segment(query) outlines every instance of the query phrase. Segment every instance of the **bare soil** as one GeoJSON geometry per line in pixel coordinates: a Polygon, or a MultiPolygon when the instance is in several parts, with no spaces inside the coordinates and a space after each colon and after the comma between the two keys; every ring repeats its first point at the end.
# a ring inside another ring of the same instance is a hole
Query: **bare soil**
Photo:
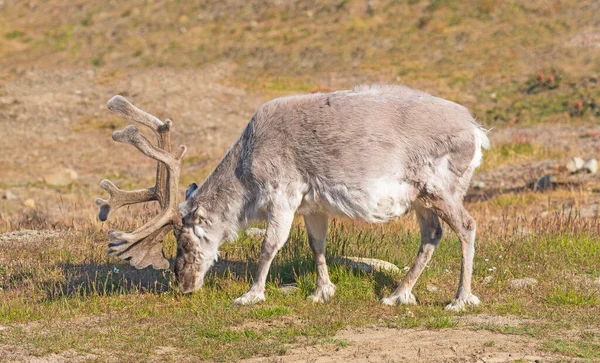
{"type": "MultiPolygon", "coordinates": [[[[72,218],[92,221],[96,212],[91,195],[103,195],[97,184],[103,175],[125,182],[143,185],[153,177],[154,164],[138,153],[110,140],[111,132],[124,126],[106,110],[105,103],[113,95],[122,94],[140,107],[161,117],[174,119],[174,142],[188,145],[188,162],[185,166],[183,180],[198,180],[205,176],[237,137],[254,111],[266,99],[240,88],[225,85],[222,80],[231,70],[227,63],[201,70],[161,70],[110,73],[92,69],[68,70],[28,70],[18,77],[0,80],[0,133],[4,135],[0,157],[0,187],[11,191],[17,198],[1,201],[4,212],[29,210],[22,203],[32,197],[50,219],[61,220],[72,218]],[[72,168],[79,176],[72,189],[53,189],[43,182],[43,176],[62,167],[72,168]],[[82,194],[90,203],[81,205],[82,194]]],[[[498,317],[479,317],[474,321],[454,328],[438,330],[409,329],[403,330],[374,327],[344,329],[334,337],[339,343],[291,347],[284,356],[248,359],[247,362],[329,362],[434,361],[455,362],[554,361],[562,358],[540,350],[538,341],[530,337],[475,330],[473,326],[489,323],[498,317]]],[[[474,198],[486,199],[498,194],[524,189],[541,176],[549,174],[558,182],[592,190],[598,187],[598,176],[586,174],[569,175],[563,166],[571,156],[594,157],[600,155],[600,127],[551,125],[493,130],[490,134],[493,145],[525,139],[533,143],[551,146],[562,151],[562,158],[501,167],[479,173],[474,178],[484,182],[486,187],[474,192],[474,198]]],[[[42,357],[31,357],[24,349],[0,345],[0,354],[10,361],[52,362],[92,360],[98,357],[92,354],[81,356],[69,351],[42,357]]],[[[49,230],[0,235],[0,247],[16,242],[25,243],[31,240],[45,241],[49,230]]],[[[598,216],[599,196],[595,192],[578,208],[589,208],[598,216]]],[[[163,347],[158,355],[178,356],[170,347],[163,347]]]]}
{"type": "Polygon", "coordinates": [[[497,362],[524,361],[533,362],[564,360],[564,357],[551,355],[538,349],[535,339],[527,337],[460,328],[439,330],[429,330],[415,329],[403,330],[374,327],[344,329],[334,337],[345,344],[332,344],[293,348],[283,356],[275,358],[257,358],[245,360],[244,362],[317,362],[321,363],[336,362],[497,362]]]}

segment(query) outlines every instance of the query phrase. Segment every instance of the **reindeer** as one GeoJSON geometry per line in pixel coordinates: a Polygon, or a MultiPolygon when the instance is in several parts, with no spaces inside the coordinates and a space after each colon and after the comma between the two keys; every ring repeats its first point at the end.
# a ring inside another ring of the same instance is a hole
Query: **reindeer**
{"type": "Polygon", "coordinates": [[[326,302],[334,296],[337,287],[330,281],[325,255],[329,216],[339,215],[376,223],[389,221],[414,210],[420,227],[421,243],[416,260],[396,290],[380,301],[385,305],[416,304],[412,289],[442,237],[441,217],[459,237],[462,254],[460,280],[455,298],[445,309],[455,311],[481,303],[471,290],[476,223],[462,204],[473,173],[480,163],[483,148],[490,148],[486,132],[463,106],[407,87],[395,85],[358,86],[352,90],[277,98],[261,106],[216,168],[199,187],[193,182],[187,189],[184,202],[177,207],[176,197],[184,145],[171,154],[169,141],[170,119],[164,122],[136,108],[121,96],[115,96],[108,103],[108,108],[129,119],[150,127],[157,135],[158,147],[153,146],[133,125],[113,134],[113,140],[133,145],[146,155],[158,161],[156,186],[136,191],[122,191],[105,179],[100,185],[112,195],[109,200],[97,199],[101,220],[105,221],[110,211],[124,205],[157,200],[163,210],[153,219],[132,233],[110,230],[109,254],[128,260],[135,267],[169,268],[169,263],[162,254],[162,239],[173,229],[177,240],[177,253],[174,270],[181,292],[188,293],[200,290],[207,272],[217,259],[220,245],[236,238],[236,234],[254,220],[267,220],[267,225],[257,273],[250,290],[234,301],[235,304],[253,304],[265,300],[265,284],[270,266],[277,252],[286,242],[296,213],[303,217],[317,270],[317,288],[309,298],[316,302],[326,302]]]}

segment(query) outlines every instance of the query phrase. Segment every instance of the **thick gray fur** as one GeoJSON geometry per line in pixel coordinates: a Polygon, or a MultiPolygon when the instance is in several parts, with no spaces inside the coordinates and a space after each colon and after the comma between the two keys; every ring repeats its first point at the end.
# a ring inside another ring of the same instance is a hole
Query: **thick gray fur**
{"type": "Polygon", "coordinates": [[[328,301],[336,290],[329,278],[325,261],[325,244],[328,216],[343,215],[372,222],[385,222],[396,218],[412,209],[416,211],[422,234],[422,245],[414,265],[396,291],[381,301],[385,304],[415,303],[412,288],[442,236],[440,218],[449,224],[460,238],[463,256],[459,288],[455,299],[447,309],[460,310],[469,304],[478,305],[479,301],[471,292],[471,283],[475,230],[475,221],[464,208],[462,202],[470,183],[471,177],[481,158],[481,148],[490,147],[484,131],[463,106],[410,88],[394,85],[359,86],[353,90],[278,98],[261,106],[214,172],[179,206],[185,222],[178,239],[178,255],[175,270],[184,292],[197,291],[202,285],[205,274],[217,257],[219,247],[224,241],[234,239],[237,232],[255,220],[267,219],[268,225],[262,249],[258,273],[250,290],[234,302],[248,304],[264,300],[264,289],[269,267],[276,253],[287,240],[295,212],[304,217],[318,272],[317,291],[310,297],[315,301],[328,301]]]}

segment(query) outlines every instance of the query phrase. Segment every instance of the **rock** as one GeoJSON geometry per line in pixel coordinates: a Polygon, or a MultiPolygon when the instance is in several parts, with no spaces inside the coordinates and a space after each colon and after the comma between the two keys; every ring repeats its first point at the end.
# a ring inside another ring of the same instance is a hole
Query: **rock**
{"type": "Polygon", "coordinates": [[[26,200],[25,199],[24,204],[25,206],[31,208],[35,208],[35,201],[32,199],[30,198],[26,200]]]}
{"type": "Polygon", "coordinates": [[[16,104],[19,102],[13,97],[7,96],[4,96],[0,97],[0,105],[9,105],[16,104]]]}
{"type": "Polygon", "coordinates": [[[534,186],[533,190],[536,191],[544,191],[549,189],[552,187],[552,183],[550,175],[548,175],[548,174],[537,180],[534,186]]]}
{"type": "Polygon", "coordinates": [[[1,331],[8,329],[4,326],[0,325],[0,331],[1,331]]]}
{"type": "Polygon", "coordinates": [[[394,273],[400,273],[402,270],[395,265],[389,262],[377,259],[370,258],[354,257],[347,257],[345,256],[340,258],[336,258],[331,262],[335,262],[346,265],[350,267],[359,269],[368,273],[375,271],[386,271],[394,273]]]}
{"type": "Polygon", "coordinates": [[[426,287],[427,291],[430,292],[438,292],[439,290],[440,289],[436,286],[429,284],[426,287]]]}
{"type": "Polygon", "coordinates": [[[44,182],[49,185],[58,186],[65,186],[78,179],[78,176],[77,172],[69,168],[65,168],[54,173],[43,176],[44,182]]]}
{"type": "Polygon", "coordinates": [[[287,295],[293,294],[294,293],[300,290],[299,286],[295,283],[290,283],[288,284],[284,284],[279,287],[279,291],[284,294],[287,295]]]}
{"type": "Polygon", "coordinates": [[[265,229],[255,228],[247,228],[245,231],[246,234],[253,237],[259,237],[264,236],[266,232],[265,229]]]}
{"type": "Polygon", "coordinates": [[[6,190],[3,195],[3,199],[9,200],[13,200],[17,199],[16,195],[9,190],[6,190]]]}
{"type": "Polygon", "coordinates": [[[586,170],[587,172],[592,174],[596,174],[598,170],[598,163],[596,159],[590,159],[583,165],[582,169],[586,170]]]}
{"type": "Polygon", "coordinates": [[[521,279],[515,279],[510,281],[510,283],[511,287],[518,288],[524,288],[530,286],[531,286],[537,283],[537,280],[534,278],[525,278],[521,279]]]}
{"type": "Polygon", "coordinates": [[[582,169],[585,163],[583,159],[579,157],[573,157],[566,165],[567,170],[571,173],[575,173],[582,169]]]}
{"type": "Polygon", "coordinates": [[[474,189],[481,189],[485,188],[485,182],[481,181],[474,180],[473,182],[472,180],[471,187],[474,189]]]}
{"type": "Polygon", "coordinates": [[[483,279],[482,283],[483,285],[487,285],[491,283],[493,280],[494,279],[493,276],[487,276],[483,279]]]}

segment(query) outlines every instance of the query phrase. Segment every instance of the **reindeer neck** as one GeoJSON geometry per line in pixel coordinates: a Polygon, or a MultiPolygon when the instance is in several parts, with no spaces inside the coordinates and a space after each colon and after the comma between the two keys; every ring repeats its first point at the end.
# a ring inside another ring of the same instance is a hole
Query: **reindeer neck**
{"type": "Polygon", "coordinates": [[[212,218],[221,222],[228,233],[235,234],[245,223],[245,212],[247,201],[247,192],[239,178],[236,175],[236,170],[241,152],[237,142],[228,152],[219,164],[200,187],[195,197],[197,205],[201,205],[211,216],[212,218]]]}

